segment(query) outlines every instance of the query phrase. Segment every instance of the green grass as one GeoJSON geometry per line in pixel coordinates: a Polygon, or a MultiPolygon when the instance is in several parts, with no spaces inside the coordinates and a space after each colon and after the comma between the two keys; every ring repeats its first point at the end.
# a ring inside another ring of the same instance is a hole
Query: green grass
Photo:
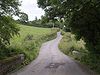
{"type": "Polygon", "coordinates": [[[86,53],[87,51],[84,45],[85,45],[85,42],[82,40],[78,41],[75,39],[75,35],[70,33],[71,32],[66,32],[65,34],[63,31],[62,35],[63,33],[63,38],[60,43],[59,46],[59,47],[61,50],[63,52],[68,55],[74,56],[77,60],[79,56],[75,55],[73,52],[73,51],[77,51],[79,53],[86,53]]]}
{"type": "Polygon", "coordinates": [[[11,68],[9,68],[10,71],[16,69],[18,69],[28,64],[32,61],[38,56],[41,45],[43,43],[50,40],[55,38],[56,37],[56,33],[58,29],[42,28],[35,27],[31,26],[22,25],[18,24],[18,25],[20,29],[19,35],[20,33],[20,35],[15,36],[11,39],[10,44],[11,45],[8,45],[6,49],[2,50],[0,50],[0,62],[6,64],[11,65],[12,63],[12,67],[14,65],[13,62],[14,61],[16,60],[14,59],[19,60],[21,59],[15,58],[19,56],[19,54],[24,54],[25,58],[23,63],[20,62],[19,64],[15,65],[15,67],[11,68]]]}
{"type": "Polygon", "coordinates": [[[56,33],[58,29],[45,28],[41,28],[30,26],[22,25],[18,24],[18,25],[20,29],[19,35],[13,37],[10,42],[10,45],[7,46],[7,49],[3,50],[0,51],[1,52],[0,59],[1,60],[9,58],[7,57],[12,57],[19,54],[25,54],[25,64],[26,64],[35,59],[37,56],[39,52],[39,48],[40,48],[42,43],[55,38],[56,37],[56,33]]]}
{"type": "Polygon", "coordinates": [[[13,37],[12,41],[11,39],[11,44],[15,43],[13,44],[17,43],[21,43],[24,39],[26,37],[29,35],[33,35],[34,39],[36,38],[37,39],[42,36],[47,35],[45,34],[50,34],[51,33],[51,29],[49,28],[41,28],[29,26],[23,25],[19,25],[18,23],[18,25],[20,29],[20,33],[19,31],[20,35],[13,37]]]}
{"type": "Polygon", "coordinates": [[[3,53],[5,53],[1,55],[5,56],[1,58],[4,59],[5,59],[9,57],[12,57],[19,54],[25,54],[25,59],[24,64],[27,64],[33,60],[38,56],[39,50],[41,46],[42,43],[49,40],[54,39],[56,36],[57,29],[44,28],[40,28],[31,26],[22,25],[18,24],[18,25],[20,29],[19,35],[20,33],[20,35],[15,36],[11,39],[11,43],[10,46],[8,46],[7,50],[3,50],[2,54],[3,53]]]}
{"type": "Polygon", "coordinates": [[[91,54],[85,47],[85,42],[82,40],[78,41],[75,39],[75,35],[74,35],[69,32],[62,32],[63,36],[63,37],[59,45],[60,50],[65,54],[80,62],[83,64],[87,65],[89,68],[100,74],[100,60],[97,59],[100,59],[100,56],[99,55],[91,54]]]}

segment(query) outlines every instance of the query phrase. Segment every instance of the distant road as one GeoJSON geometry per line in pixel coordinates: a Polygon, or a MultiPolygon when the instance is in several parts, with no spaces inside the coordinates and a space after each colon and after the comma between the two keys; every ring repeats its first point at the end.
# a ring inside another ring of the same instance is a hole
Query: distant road
{"type": "Polygon", "coordinates": [[[58,45],[61,39],[62,39],[62,35],[61,37],[60,32],[57,33],[57,38],[51,41],[44,43],[41,48],[40,51],[39,55],[36,60],[31,63],[27,66],[21,70],[18,71],[12,74],[9,75],[96,75],[94,74],[93,74],[90,72],[91,71],[85,68],[81,65],[77,63],[69,57],[64,54],[58,49],[58,45]]]}

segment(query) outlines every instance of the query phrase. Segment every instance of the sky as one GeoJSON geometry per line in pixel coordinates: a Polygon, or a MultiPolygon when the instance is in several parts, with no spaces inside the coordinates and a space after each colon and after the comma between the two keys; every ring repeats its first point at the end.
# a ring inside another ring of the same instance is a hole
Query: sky
{"type": "MultiPolygon", "coordinates": [[[[30,21],[34,20],[36,16],[39,20],[43,14],[44,16],[44,11],[40,8],[38,8],[37,0],[18,0],[23,2],[20,4],[23,4],[19,7],[21,11],[22,12],[26,12],[24,13],[28,14],[28,17],[30,21]]],[[[17,17],[14,18],[17,19],[17,17]]]]}

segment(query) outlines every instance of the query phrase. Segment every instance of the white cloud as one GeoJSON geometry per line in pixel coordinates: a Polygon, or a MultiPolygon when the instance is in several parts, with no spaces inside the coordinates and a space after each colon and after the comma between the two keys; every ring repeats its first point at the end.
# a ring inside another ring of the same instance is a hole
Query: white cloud
{"type": "Polygon", "coordinates": [[[20,7],[21,11],[27,13],[29,17],[29,20],[34,20],[37,15],[38,20],[40,17],[41,19],[41,15],[44,15],[44,11],[40,8],[38,8],[37,1],[38,0],[19,0],[22,1],[22,6],[20,7]]]}

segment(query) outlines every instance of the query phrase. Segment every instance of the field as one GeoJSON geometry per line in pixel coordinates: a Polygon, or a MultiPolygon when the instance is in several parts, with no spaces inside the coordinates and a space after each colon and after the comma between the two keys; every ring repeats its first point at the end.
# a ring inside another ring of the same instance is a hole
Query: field
{"type": "Polygon", "coordinates": [[[19,31],[20,35],[16,36],[11,40],[11,44],[18,44],[22,42],[25,38],[25,37],[29,36],[33,36],[35,38],[33,39],[38,39],[38,38],[47,34],[50,34],[51,33],[51,29],[49,28],[41,28],[29,26],[22,25],[18,25],[20,28],[20,33],[19,31]]]}
{"type": "Polygon", "coordinates": [[[12,57],[19,54],[23,54],[25,55],[25,59],[24,64],[28,64],[28,63],[36,58],[39,52],[39,48],[40,48],[42,43],[49,40],[54,39],[56,36],[57,29],[44,28],[40,28],[31,26],[23,25],[18,24],[18,25],[20,29],[19,35],[15,36],[11,39],[11,43],[10,46],[8,46],[7,50],[4,50],[0,52],[1,54],[0,59],[2,59],[0,60],[5,59],[9,57],[12,57]]]}
{"type": "Polygon", "coordinates": [[[26,37],[31,36],[35,38],[33,39],[38,39],[38,38],[47,34],[51,33],[51,29],[49,28],[41,28],[29,26],[22,25],[18,25],[20,28],[20,32],[19,33],[21,34],[14,37],[13,38],[12,40],[11,38],[11,45],[16,44],[18,44],[22,42],[25,38],[26,37]]]}

